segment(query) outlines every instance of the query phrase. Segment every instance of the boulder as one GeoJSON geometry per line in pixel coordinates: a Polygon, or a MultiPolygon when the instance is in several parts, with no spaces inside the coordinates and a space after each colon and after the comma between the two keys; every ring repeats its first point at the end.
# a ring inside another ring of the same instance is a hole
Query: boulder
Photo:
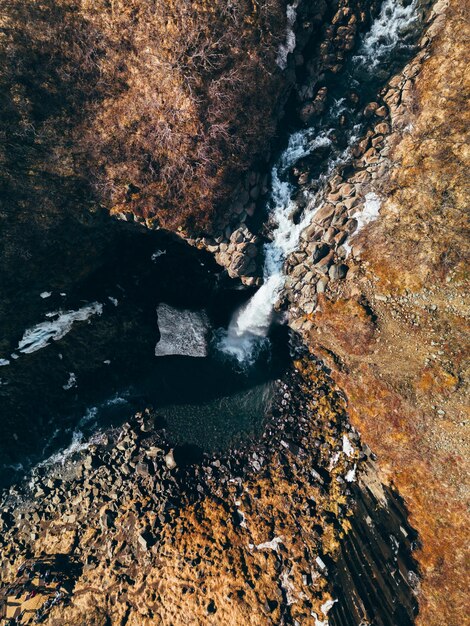
{"type": "Polygon", "coordinates": [[[171,470],[176,468],[177,464],[174,458],[173,450],[170,450],[165,456],[164,458],[167,468],[171,470]]]}

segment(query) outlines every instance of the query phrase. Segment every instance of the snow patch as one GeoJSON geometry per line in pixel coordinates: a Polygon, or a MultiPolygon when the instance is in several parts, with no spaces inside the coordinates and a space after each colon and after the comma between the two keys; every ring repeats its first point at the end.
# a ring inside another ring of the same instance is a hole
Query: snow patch
{"type": "Polygon", "coordinates": [[[365,226],[376,219],[378,218],[382,202],[375,192],[368,192],[365,197],[365,203],[362,211],[357,212],[352,216],[357,220],[358,224],[357,229],[355,233],[356,234],[365,226]]]}
{"type": "Polygon", "coordinates": [[[351,457],[354,453],[355,449],[354,448],[351,444],[349,438],[346,434],[343,434],[343,453],[347,455],[345,456],[351,457]]]}
{"type": "Polygon", "coordinates": [[[319,620],[317,615],[314,611],[310,614],[314,617],[315,622],[315,626],[329,626],[329,622],[328,619],[324,620],[319,620]]]}
{"type": "Polygon", "coordinates": [[[329,599],[331,600],[327,600],[324,604],[321,605],[321,610],[325,616],[326,616],[331,609],[338,600],[336,599],[329,599]]]}
{"type": "Polygon", "coordinates": [[[281,69],[285,69],[287,66],[288,55],[295,50],[296,42],[296,38],[294,28],[297,18],[297,9],[299,4],[299,0],[296,0],[287,6],[287,26],[285,42],[279,46],[276,62],[281,69]]]}
{"type": "MultiPolygon", "coordinates": [[[[357,228],[351,237],[356,237],[363,228],[378,217],[382,202],[375,192],[368,192],[365,197],[365,202],[362,209],[358,210],[351,215],[352,218],[357,220],[357,228]]],[[[348,257],[351,252],[352,246],[347,242],[342,243],[348,257]]]]}
{"type": "Polygon", "coordinates": [[[320,558],[322,557],[317,556],[315,560],[317,564],[320,568],[323,571],[327,569],[326,566],[326,565],[322,559],[320,558]]]}
{"type": "Polygon", "coordinates": [[[278,546],[283,544],[283,539],[280,537],[276,537],[271,540],[272,541],[262,543],[255,546],[258,550],[267,549],[272,550],[276,552],[278,552],[279,548],[280,547],[278,546]]]}
{"type": "Polygon", "coordinates": [[[286,602],[288,606],[292,605],[297,601],[295,595],[294,596],[295,588],[293,582],[289,579],[290,574],[290,570],[284,569],[280,576],[280,582],[281,586],[285,593],[286,597],[286,602]]]}
{"type": "Polygon", "coordinates": [[[45,347],[49,344],[51,340],[57,341],[61,339],[71,330],[74,323],[78,321],[86,321],[92,316],[97,314],[101,316],[103,308],[102,304],[95,302],[76,311],[58,311],[47,313],[45,316],[51,318],[56,317],[56,319],[38,324],[30,329],[27,329],[19,343],[17,349],[22,353],[32,353],[45,347]]]}
{"type": "Polygon", "coordinates": [[[345,476],[345,480],[348,482],[354,482],[356,479],[356,470],[357,468],[356,463],[353,468],[347,472],[345,476]]]}

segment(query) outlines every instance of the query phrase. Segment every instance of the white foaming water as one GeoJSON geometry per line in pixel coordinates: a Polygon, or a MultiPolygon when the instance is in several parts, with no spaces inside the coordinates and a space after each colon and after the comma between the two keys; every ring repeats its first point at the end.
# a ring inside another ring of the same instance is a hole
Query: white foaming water
{"type": "Polygon", "coordinates": [[[414,0],[406,6],[399,0],[385,0],[382,5],[380,13],[376,20],[372,24],[371,28],[364,38],[357,55],[354,58],[355,61],[364,65],[370,70],[376,69],[379,64],[396,48],[398,44],[404,45],[403,38],[407,34],[418,19],[418,0],[414,0]]]}
{"type": "MultiPolygon", "coordinates": [[[[314,128],[292,134],[288,145],[272,172],[271,202],[273,206],[272,219],[274,223],[273,240],[265,246],[264,283],[248,303],[235,312],[228,329],[219,339],[218,349],[245,365],[250,365],[255,359],[267,336],[273,317],[274,307],[284,283],[283,264],[287,256],[297,248],[301,234],[311,222],[320,206],[320,193],[311,194],[301,222],[296,225],[291,218],[297,206],[292,198],[294,188],[285,178],[289,169],[302,158],[314,152],[317,148],[331,146],[330,130],[323,130],[313,139],[314,128]]],[[[414,0],[406,7],[398,0],[385,0],[379,15],[364,38],[354,61],[358,67],[375,70],[380,63],[387,59],[398,45],[405,45],[402,38],[418,18],[418,0],[414,0]]],[[[333,149],[325,171],[319,178],[320,187],[337,167],[349,159],[351,148],[357,140],[358,125],[350,130],[348,146],[340,155],[333,149]]],[[[289,42],[295,41],[288,31],[287,44],[279,50],[278,64],[284,67],[290,50],[289,42]]],[[[381,201],[374,195],[369,202],[372,215],[364,216],[365,223],[377,216],[381,201]]],[[[344,100],[334,101],[331,113],[336,115],[344,111],[344,100]]],[[[295,21],[296,2],[288,7],[288,22],[292,27],[295,21]]]]}
{"type": "MultiPolygon", "coordinates": [[[[314,214],[318,208],[316,195],[312,195],[301,221],[297,224],[293,224],[291,216],[296,207],[292,197],[293,188],[290,183],[281,179],[282,175],[300,159],[310,154],[319,148],[331,146],[331,142],[326,131],[312,141],[310,129],[291,135],[287,148],[272,172],[272,186],[271,195],[273,206],[272,214],[275,225],[272,241],[265,246],[264,283],[247,304],[240,308],[234,315],[227,331],[219,341],[218,347],[226,354],[237,359],[241,363],[252,364],[265,341],[273,318],[275,303],[284,284],[283,263],[287,256],[297,248],[302,231],[310,224],[314,214]]],[[[325,178],[344,156],[332,160],[325,178]]]]}

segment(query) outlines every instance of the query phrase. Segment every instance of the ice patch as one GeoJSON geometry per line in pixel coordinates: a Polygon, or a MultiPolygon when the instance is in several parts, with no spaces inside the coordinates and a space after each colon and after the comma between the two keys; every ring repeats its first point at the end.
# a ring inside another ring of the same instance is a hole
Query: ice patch
{"type": "Polygon", "coordinates": [[[156,345],[155,350],[155,355],[159,356],[178,355],[196,357],[206,357],[208,350],[208,337],[210,326],[208,318],[204,311],[198,311],[182,310],[176,309],[166,304],[161,304],[157,307],[158,325],[160,333],[160,339],[156,345]]]}
{"type": "Polygon", "coordinates": [[[0,359],[0,366],[6,366],[10,364],[10,360],[6,359],[2,359],[4,358],[0,359]]]}
{"type": "Polygon", "coordinates": [[[156,250],[151,256],[151,260],[155,262],[159,257],[166,254],[168,252],[165,250],[156,250]]]}
{"type": "Polygon", "coordinates": [[[75,373],[71,372],[70,371],[68,381],[63,387],[64,390],[69,390],[77,386],[77,381],[75,373]]]}
{"type": "Polygon", "coordinates": [[[40,294],[40,297],[43,299],[49,298],[52,294],[52,292],[49,292],[45,291],[40,294]]]}
{"type": "Polygon", "coordinates": [[[296,42],[296,38],[294,28],[297,18],[297,8],[299,4],[299,0],[296,0],[287,6],[287,26],[285,42],[279,46],[276,62],[281,69],[285,69],[287,66],[288,55],[295,50],[296,42]]]}
{"type": "Polygon", "coordinates": [[[102,304],[95,302],[76,311],[58,311],[47,313],[45,317],[57,317],[52,321],[47,321],[39,324],[30,329],[26,330],[18,345],[18,350],[23,353],[32,353],[47,346],[51,340],[57,341],[61,339],[71,330],[74,323],[78,321],[84,321],[97,314],[101,315],[103,308],[102,304]]]}
{"type": "Polygon", "coordinates": [[[111,296],[108,296],[108,300],[115,306],[117,307],[118,305],[118,300],[115,298],[111,296]]]}

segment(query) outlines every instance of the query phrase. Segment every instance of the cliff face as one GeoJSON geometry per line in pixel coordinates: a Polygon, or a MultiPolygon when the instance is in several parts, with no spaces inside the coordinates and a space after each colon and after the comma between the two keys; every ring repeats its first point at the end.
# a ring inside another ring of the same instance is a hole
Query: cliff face
{"type": "Polygon", "coordinates": [[[351,419],[378,456],[383,479],[394,484],[405,499],[413,525],[420,535],[421,547],[416,555],[422,576],[419,623],[457,625],[463,622],[468,584],[466,535],[468,494],[468,422],[467,418],[468,286],[465,265],[468,260],[468,237],[466,208],[468,193],[468,112],[463,104],[469,81],[464,69],[469,58],[465,46],[467,10],[453,1],[433,25],[431,33],[438,33],[418,72],[407,85],[399,100],[390,98],[392,133],[389,143],[390,164],[375,182],[375,190],[384,198],[379,218],[353,239],[353,259],[345,282],[333,284],[326,296],[320,295],[318,308],[305,334],[314,353],[323,355],[340,387],[346,392],[351,419]]]}

